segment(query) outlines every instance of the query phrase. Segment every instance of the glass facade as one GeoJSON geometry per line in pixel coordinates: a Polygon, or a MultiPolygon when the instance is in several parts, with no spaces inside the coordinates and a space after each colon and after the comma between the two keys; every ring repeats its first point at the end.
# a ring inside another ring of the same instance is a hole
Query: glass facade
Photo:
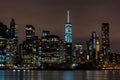
{"type": "Polygon", "coordinates": [[[96,32],[94,32],[92,33],[92,37],[93,43],[92,41],[93,45],[93,49],[96,49],[96,32]]]}
{"type": "Polygon", "coordinates": [[[65,32],[65,41],[68,43],[72,43],[72,25],[70,23],[66,23],[65,27],[66,25],[65,32]],[[69,24],[71,25],[68,25],[69,24]]]}
{"type": "Polygon", "coordinates": [[[70,20],[69,11],[67,11],[67,23],[65,25],[65,41],[68,43],[72,43],[72,23],[71,25],[70,20]]]}

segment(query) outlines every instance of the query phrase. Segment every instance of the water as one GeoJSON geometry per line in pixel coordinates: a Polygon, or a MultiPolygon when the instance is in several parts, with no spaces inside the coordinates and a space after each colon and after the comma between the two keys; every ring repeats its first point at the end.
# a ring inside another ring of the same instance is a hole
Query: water
{"type": "Polygon", "coordinates": [[[73,71],[39,71],[35,70],[34,72],[34,70],[26,71],[21,71],[5,70],[0,70],[0,80],[120,80],[120,70],[89,70],[73,71]]]}

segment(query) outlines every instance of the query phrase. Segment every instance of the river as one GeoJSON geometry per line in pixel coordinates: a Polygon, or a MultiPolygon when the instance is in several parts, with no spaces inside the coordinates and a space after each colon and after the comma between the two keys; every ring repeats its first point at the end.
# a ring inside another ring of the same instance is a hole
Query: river
{"type": "Polygon", "coordinates": [[[33,70],[20,71],[6,70],[0,70],[0,80],[120,80],[120,70],[87,70],[71,71],[49,71],[45,70],[47,71],[43,70],[45,71],[33,70]]]}

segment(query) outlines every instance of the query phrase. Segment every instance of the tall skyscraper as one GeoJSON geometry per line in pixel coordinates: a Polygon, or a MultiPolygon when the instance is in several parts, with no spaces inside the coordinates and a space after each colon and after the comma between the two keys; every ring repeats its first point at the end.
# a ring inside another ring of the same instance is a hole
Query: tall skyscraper
{"type": "Polygon", "coordinates": [[[37,65],[37,61],[38,47],[38,38],[39,37],[35,36],[35,30],[34,26],[30,25],[26,25],[25,29],[26,31],[26,39],[27,40],[23,41],[23,53],[22,51],[23,55],[22,57],[23,59],[23,63],[24,65],[35,66],[37,65]]]}
{"type": "Polygon", "coordinates": [[[96,49],[96,35],[97,37],[96,32],[92,32],[92,41],[93,49],[96,49]]]}
{"type": "Polygon", "coordinates": [[[103,23],[102,26],[102,49],[105,50],[110,50],[110,46],[109,33],[109,24],[107,23],[103,23]]]}
{"type": "Polygon", "coordinates": [[[98,53],[100,49],[100,42],[99,38],[96,33],[97,32],[92,32],[92,42],[93,54],[95,59],[98,59],[98,53]]]}
{"type": "Polygon", "coordinates": [[[13,18],[10,23],[10,38],[14,38],[15,36],[15,22],[13,18]]]}
{"type": "Polygon", "coordinates": [[[107,23],[102,23],[102,52],[104,56],[104,62],[105,64],[109,63],[109,58],[110,50],[110,46],[109,33],[109,24],[107,23]]]}
{"type": "Polygon", "coordinates": [[[65,41],[68,43],[72,43],[72,24],[70,22],[70,15],[68,10],[67,12],[67,23],[65,25],[65,41]]]}
{"type": "MultiPolygon", "coordinates": [[[[64,33],[65,38],[64,38],[66,43],[65,48],[66,52],[65,50],[66,54],[66,63],[68,63],[68,64],[72,62],[72,24],[70,22],[70,15],[68,10],[67,12],[67,23],[65,25],[65,35],[64,33]]],[[[69,66],[68,65],[68,67],[69,67],[69,66]]]]}

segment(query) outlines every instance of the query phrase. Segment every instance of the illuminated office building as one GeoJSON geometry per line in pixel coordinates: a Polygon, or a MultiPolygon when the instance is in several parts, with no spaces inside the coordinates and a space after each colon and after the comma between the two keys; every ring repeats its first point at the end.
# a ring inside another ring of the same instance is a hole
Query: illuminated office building
{"type": "Polygon", "coordinates": [[[96,58],[97,60],[99,56],[97,55],[99,55],[100,47],[100,40],[98,36],[96,38],[96,58]]]}
{"type": "Polygon", "coordinates": [[[88,59],[90,62],[94,59],[93,56],[94,58],[93,53],[93,48],[92,44],[93,46],[92,39],[88,39],[90,40],[86,42],[87,46],[87,56],[90,58],[88,59]]]}
{"type": "Polygon", "coordinates": [[[76,56],[80,56],[78,55],[83,54],[83,44],[79,43],[78,42],[75,46],[76,56]]]}
{"type": "Polygon", "coordinates": [[[7,33],[8,31],[7,26],[0,22],[0,68],[5,66],[6,64],[6,47],[7,39],[6,36],[7,38],[7,33]]]}
{"type": "Polygon", "coordinates": [[[72,23],[71,25],[70,20],[69,11],[67,11],[67,23],[65,25],[65,41],[68,43],[72,43],[72,23]]]}
{"type": "Polygon", "coordinates": [[[83,48],[83,44],[79,43],[76,43],[75,46],[75,56],[74,63],[81,63],[85,61],[85,57],[83,48]]]}
{"type": "Polygon", "coordinates": [[[6,45],[6,65],[7,67],[11,67],[15,65],[16,64],[16,60],[17,50],[17,46],[14,40],[12,39],[8,39],[6,45]]]}
{"type": "Polygon", "coordinates": [[[96,32],[92,32],[92,46],[95,51],[96,47],[96,35],[97,37],[96,32]]]}
{"type": "Polygon", "coordinates": [[[64,40],[60,40],[60,46],[59,44],[60,48],[59,46],[60,58],[60,63],[65,63],[66,61],[66,52],[64,51],[66,51],[65,47],[66,43],[64,40]]]}
{"type": "Polygon", "coordinates": [[[10,23],[10,29],[8,29],[7,33],[8,33],[6,47],[6,66],[9,67],[16,65],[17,65],[17,61],[18,49],[18,25],[15,24],[15,20],[13,18],[10,23]]]}
{"type": "Polygon", "coordinates": [[[23,63],[25,66],[29,66],[27,65],[32,66],[36,66],[37,62],[37,54],[38,48],[37,50],[38,45],[37,47],[38,39],[38,38],[39,37],[35,36],[35,28],[31,25],[26,25],[25,29],[26,31],[26,39],[27,40],[23,41],[23,57],[22,55],[23,59],[23,63]]]}
{"type": "Polygon", "coordinates": [[[42,62],[41,58],[42,52],[42,42],[40,38],[38,41],[38,55],[37,66],[41,66],[41,62],[42,62]]]}
{"type": "Polygon", "coordinates": [[[72,54],[72,24],[70,22],[70,18],[69,11],[67,11],[67,23],[65,25],[65,32],[64,37],[66,44],[65,49],[66,47],[66,53],[67,57],[66,55],[67,59],[66,62],[69,63],[71,63],[72,59],[71,60],[72,54]]]}
{"type": "Polygon", "coordinates": [[[96,61],[98,58],[98,54],[100,50],[100,42],[99,38],[96,33],[97,32],[92,32],[92,35],[90,39],[89,40],[88,42],[87,40],[87,61],[88,59],[91,63],[91,61],[96,61]]]}
{"type": "Polygon", "coordinates": [[[109,63],[109,58],[110,50],[110,46],[109,33],[109,24],[107,23],[102,23],[102,54],[104,55],[104,59],[103,57],[104,61],[105,64],[109,63]]]}
{"type": "Polygon", "coordinates": [[[42,57],[41,55],[42,59],[42,63],[54,64],[58,64],[60,60],[60,55],[59,51],[60,47],[59,49],[60,45],[59,43],[60,39],[58,36],[54,35],[48,35],[50,36],[45,36],[41,38],[42,42],[42,57]]]}
{"type": "Polygon", "coordinates": [[[109,33],[109,24],[107,23],[103,23],[102,26],[102,50],[105,50],[107,52],[103,54],[108,54],[106,53],[110,50],[110,46],[109,33]]]}
{"type": "Polygon", "coordinates": [[[6,42],[7,42],[6,38],[1,38],[0,36],[0,67],[4,67],[6,64],[6,49],[5,51],[6,46],[6,42]]]}
{"type": "Polygon", "coordinates": [[[100,42],[99,38],[96,33],[97,32],[92,32],[92,44],[93,54],[93,58],[97,60],[98,58],[98,53],[100,49],[100,42]]]}

